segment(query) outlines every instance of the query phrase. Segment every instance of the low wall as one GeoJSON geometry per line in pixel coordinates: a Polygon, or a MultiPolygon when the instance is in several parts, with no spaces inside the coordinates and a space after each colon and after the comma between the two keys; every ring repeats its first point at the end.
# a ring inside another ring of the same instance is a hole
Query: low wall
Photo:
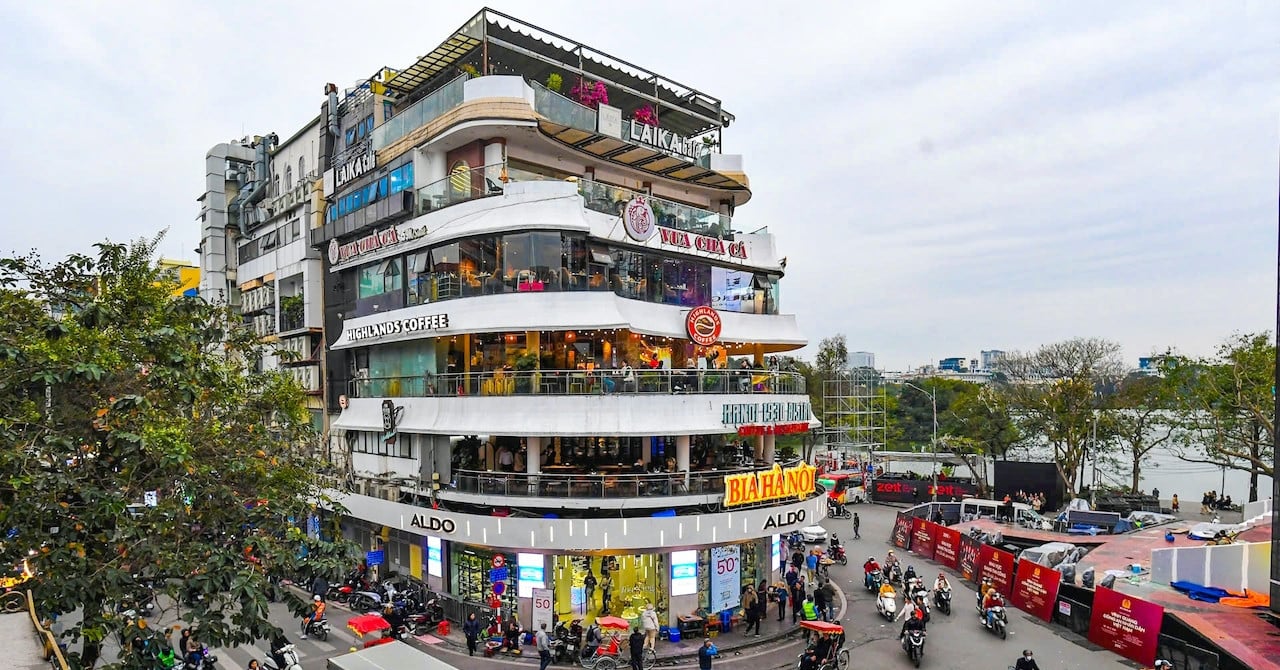
{"type": "Polygon", "coordinates": [[[1152,550],[1151,559],[1151,581],[1167,585],[1174,581],[1186,581],[1236,592],[1246,589],[1263,593],[1268,593],[1271,560],[1270,542],[1240,543],[1221,546],[1172,547],[1152,550]]]}

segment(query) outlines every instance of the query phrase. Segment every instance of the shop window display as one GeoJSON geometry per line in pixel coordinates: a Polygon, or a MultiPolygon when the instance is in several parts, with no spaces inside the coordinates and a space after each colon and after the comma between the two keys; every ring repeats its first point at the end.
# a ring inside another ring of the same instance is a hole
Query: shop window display
{"type": "Polygon", "coordinates": [[[588,624],[601,616],[618,616],[631,621],[633,626],[639,626],[641,613],[647,603],[653,603],[660,614],[667,610],[667,562],[664,554],[641,554],[598,557],[576,556],[559,556],[555,558],[553,573],[556,615],[563,620],[581,618],[588,624]]]}
{"type": "MultiPolygon", "coordinates": [[[[743,590],[749,585],[755,586],[762,575],[758,564],[761,558],[768,560],[768,538],[739,544],[739,589],[743,590]]],[[[711,612],[712,575],[714,571],[711,562],[711,549],[700,549],[698,553],[698,570],[697,577],[700,609],[711,612]]]]}
{"type": "MultiPolygon", "coordinates": [[[[483,548],[468,546],[460,546],[452,552],[452,594],[461,599],[468,602],[488,604],[494,596],[493,583],[490,579],[493,572],[493,559],[496,553],[483,548]]],[[[503,583],[503,592],[498,597],[502,608],[514,616],[518,614],[518,573],[514,555],[503,554],[507,578],[503,583]]]]}

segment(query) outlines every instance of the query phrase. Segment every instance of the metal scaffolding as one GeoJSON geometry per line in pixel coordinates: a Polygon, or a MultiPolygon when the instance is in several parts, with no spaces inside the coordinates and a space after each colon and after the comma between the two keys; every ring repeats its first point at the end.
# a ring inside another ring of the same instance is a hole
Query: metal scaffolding
{"type": "Polygon", "coordinates": [[[886,441],[886,392],[884,383],[879,372],[871,368],[855,368],[840,372],[823,380],[822,427],[821,431],[822,441],[828,450],[839,452],[847,459],[865,460],[870,452],[884,450],[886,441]]]}

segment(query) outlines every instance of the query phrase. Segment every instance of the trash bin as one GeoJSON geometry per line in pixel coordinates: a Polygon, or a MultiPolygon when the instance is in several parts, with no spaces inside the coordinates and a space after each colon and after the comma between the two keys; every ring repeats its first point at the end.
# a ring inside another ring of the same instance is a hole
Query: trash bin
{"type": "Polygon", "coordinates": [[[668,632],[669,632],[669,641],[673,643],[677,643],[681,641],[682,635],[678,628],[670,628],[668,632]]]}
{"type": "Polygon", "coordinates": [[[720,613],[720,620],[721,624],[720,631],[723,633],[727,633],[731,632],[732,616],[732,610],[725,610],[720,613]]]}

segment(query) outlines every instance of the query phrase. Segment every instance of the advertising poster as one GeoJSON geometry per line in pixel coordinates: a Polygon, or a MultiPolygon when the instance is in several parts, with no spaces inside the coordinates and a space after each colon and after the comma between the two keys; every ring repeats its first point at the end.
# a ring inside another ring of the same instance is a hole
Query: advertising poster
{"type": "Polygon", "coordinates": [[[712,612],[720,612],[738,605],[741,599],[740,584],[740,571],[741,565],[739,545],[730,545],[721,547],[713,547],[710,552],[712,573],[711,578],[710,608],[712,612]]]}
{"type": "Polygon", "coordinates": [[[971,581],[976,581],[978,558],[982,544],[975,539],[967,535],[963,535],[960,540],[958,562],[957,568],[965,579],[971,581]]]}
{"type": "Polygon", "coordinates": [[[1060,573],[1056,570],[1028,561],[1019,561],[1017,565],[1016,579],[1010,601],[1016,607],[1047,622],[1051,622],[1061,579],[1060,573]]]}
{"type": "Polygon", "coordinates": [[[958,530],[938,525],[935,537],[935,553],[934,560],[952,569],[957,569],[959,564],[960,539],[961,535],[958,530]]]}
{"type": "Polygon", "coordinates": [[[535,631],[539,629],[541,623],[545,623],[548,631],[554,630],[554,620],[552,602],[552,589],[536,588],[532,590],[532,626],[535,631]]]}
{"type": "Polygon", "coordinates": [[[912,537],[910,550],[923,558],[933,560],[935,553],[935,536],[938,525],[925,519],[916,517],[913,521],[912,537]]]}
{"type": "Polygon", "coordinates": [[[909,549],[910,545],[913,526],[913,518],[903,512],[899,512],[896,517],[891,539],[892,543],[897,547],[904,550],[909,549]]]}
{"type": "Polygon", "coordinates": [[[1152,666],[1156,658],[1158,640],[1163,618],[1163,607],[1104,587],[1098,586],[1095,593],[1088,638],[1092,642],[1145,666],[1152,666]]]}
{"type": "Polygon", "coordinates": [[[1009,598],[1012,592],[1014,573],[1014,555],[989,545],[983,544],[980,549],[976,568],[977,582],[988,581],[1005,597],[1009,598]]]}

